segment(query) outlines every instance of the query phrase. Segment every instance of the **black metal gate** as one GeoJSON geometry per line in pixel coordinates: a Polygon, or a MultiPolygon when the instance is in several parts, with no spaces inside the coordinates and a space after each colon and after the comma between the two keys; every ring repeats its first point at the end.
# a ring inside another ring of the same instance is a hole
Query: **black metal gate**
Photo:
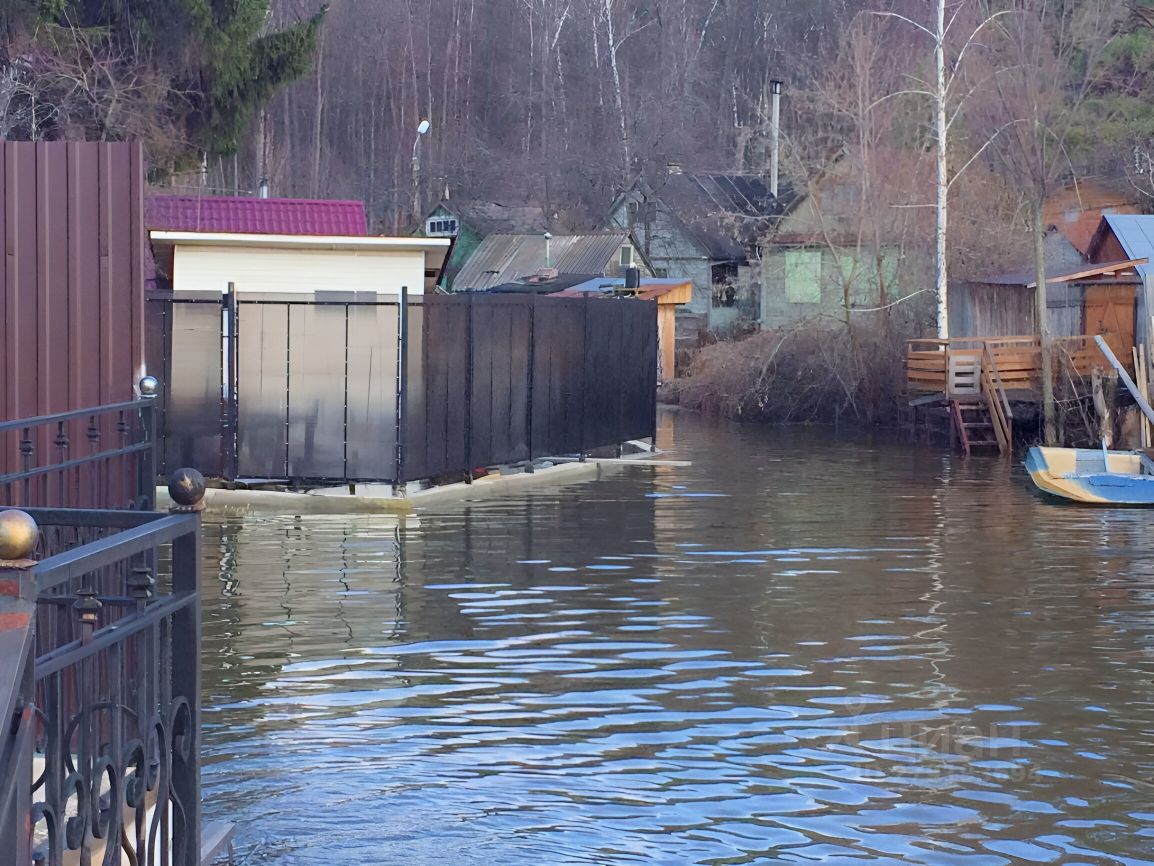
{"type": "Polygon", "coordinates": [[[161,462],[166,469],[188,464],[216,477],[301,482],[405,481],[553,455],[581,453],[654,433],[657,365],[656,305],[652,302],[492,295],[430,296],[381,301],[374,297],[244,296],[180,295],[151,301],[152,325],[164,338],[150,342],[150,368],[162,377],[161,462]]]}

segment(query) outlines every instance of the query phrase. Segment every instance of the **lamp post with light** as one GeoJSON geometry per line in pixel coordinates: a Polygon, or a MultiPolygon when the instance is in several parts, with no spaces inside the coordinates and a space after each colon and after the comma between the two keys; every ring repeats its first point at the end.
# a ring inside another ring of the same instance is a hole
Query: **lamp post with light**
{"type": "Polygon", "coordinates": [[[420,162],[419,149],[422,137],[429,132],[431,125],[427,119],[422,119],[417,128],[417,134],[414,142],[412,154],[412,181],[413,185],[412,196],[412,210],[414,222],[419,222],[422,215],[420,209],[420,162]]]}

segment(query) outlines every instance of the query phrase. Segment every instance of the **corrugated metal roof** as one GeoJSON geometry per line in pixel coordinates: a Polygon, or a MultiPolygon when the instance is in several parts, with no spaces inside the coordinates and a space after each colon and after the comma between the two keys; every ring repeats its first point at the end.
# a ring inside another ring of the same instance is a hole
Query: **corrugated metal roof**
{"type": "Polygon", "coordinates": [[[145,204],[145,227],[150,230],[205,231],[269,234],[335,235],[367,235],[367,222],[363,202],[350,200],[308,200],[304,199],[177,196],[154,195],[147,197],[145,204]]]}
{"type": "MultiPolygon", "coordinates": [[[[1119,241],[1123,249],[1130,259],[1144,258],[1148,260],[1154,258],[1154,216],[1146,215],[1105,214],[1103,217],[1119,241]]],[[[1137,266],[1138,273],[1145,279],[1149,269],[1149,263],[1137,266]]]]}
{"type": "MultiPolygon", "coordinates": [[[[460,270],[454,281],[455,286],[467,290],[486,289],[532,275],[546,267],[545,237],[541,234],[521,235],[495,234],[487,237],[460,270]]],[[[550,266],[561,274],[602,274],[616,261],[622,246],[628,242],[629,236],[625,231],[579,235],[555,236],[550,240],[550,266]]]]}
{"type": "Polygon", "coordinates": [[[747,255],[744,243],[782,215],[795,196],[789,189],[781,190],[778,198],[773,196],[766,181],[758,175],[707,173],[682,173],[667,175],[655,191],[675,218],[680,221],[713,261],[744,261],[747,255]]]}

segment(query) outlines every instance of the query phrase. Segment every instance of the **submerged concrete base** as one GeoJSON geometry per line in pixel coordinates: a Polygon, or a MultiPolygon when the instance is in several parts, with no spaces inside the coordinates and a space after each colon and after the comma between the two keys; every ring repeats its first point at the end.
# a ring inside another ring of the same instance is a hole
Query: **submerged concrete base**
{"type": "MultiPolygon", "coordinates": [[[[469,483],[455,483],[412,492],[404,496],[395,496],[389,484],[356,484],[356,493],[350,493],[348,486],[321,488],[302,493],[286,491],[207,489],[204,499],[206,513],[236,515],[257,512],[300,514],[365,514],[369,513],[408,514],[426,507],[515,494],[529,489],[594,480],[639,465],[690,465],[683,461],[662,461],[654,454],[639,454],[631,457],[607,459],[590,459],[585,462],[563,462],[531,472],[517,471],[511,474],[493,473],[469,483]]],[[[166,488],[157,488],[157,508],[166,509],[172,504],[166,488]]]]}

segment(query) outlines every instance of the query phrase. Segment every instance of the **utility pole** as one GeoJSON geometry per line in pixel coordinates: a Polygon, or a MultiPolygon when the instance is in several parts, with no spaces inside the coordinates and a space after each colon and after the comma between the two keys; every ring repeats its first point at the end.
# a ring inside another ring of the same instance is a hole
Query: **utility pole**
{"type": "Polygon", "coordinates": [[[780,126],[780,108],[782,88],[782,82],[774,79],[771,83],[771,102],[772,100],[770,139],[771,143],[770,168],[770,187],[771,193],[775,200],[779,197],[780,126]]]}
{"type": "Polygon", "coordinates": [[[935,235],[935,285],[937,296],[937,322],[939,339],[949,339],[948,303],[947,240],[948,195],[949,184],[948,167],[948,125],[946,107],[948,85],[945,56],[946,19],[945,14],[946,0],[936,0],[936,25],[934,33],[936,78],[935,109],[936,149],[936,212],[935,235]]]}

